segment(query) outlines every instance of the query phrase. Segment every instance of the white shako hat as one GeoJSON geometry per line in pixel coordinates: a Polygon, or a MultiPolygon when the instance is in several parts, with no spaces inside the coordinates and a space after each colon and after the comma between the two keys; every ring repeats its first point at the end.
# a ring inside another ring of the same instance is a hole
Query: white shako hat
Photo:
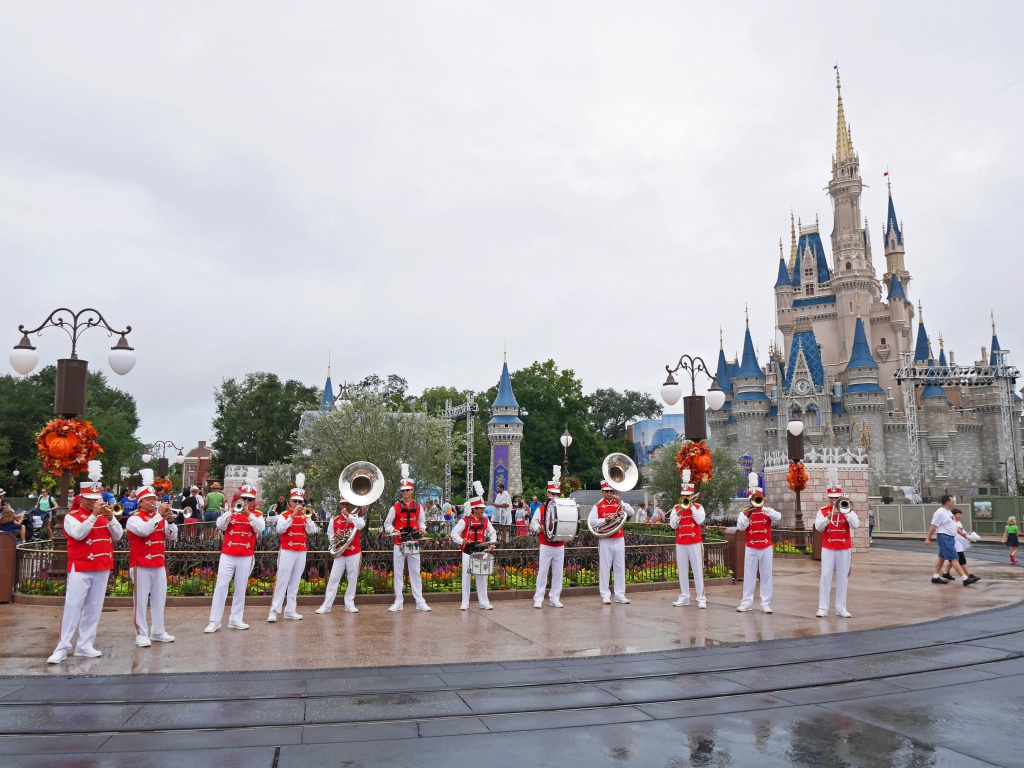
{"type": "Polygon", "coordinates": [[[827,481],[828,485],[826,493],[829,498],[838,498],[843,495],[843,491],[838,479],[838,471],[836,467],[829,467],[827,471],[827,481]]]}
{"type": "Polygon", "coordinates": [[[154,478],[154,471],[151,469],[141,469],[139,472],[142,484],[136,491],[136,500],[139,502],[147,498],[152,497],[156,498],[157,495],[153,486],[154,478]]]}
{"type": "Polygon", "coordinates": [[[304,473],[297,473],[295,477],[295,486],[291,491],[290,496],[290,500],[294,500],[305,501],[306,493],[304,489],[305,476],[304,473]]]}
{"type": "Polygon", "coordinates": [[[80,490],[80,494],[82,498],[93,499],[99,499],[103,498],[102,485],[99,481],[102,477],[102,463],[98,460],[93,460],[88,462],[87,466],[88,470],[88,480],[81,483],[80,490]]]}
{"type": "Polygon", "coordinates": [[[602,480],[600,484],[600,489],[603,491],[607,491],[614,490],[610,484],[606,481],[602,480]]]}
{"type": "Polygon", "coordinates": [[[558,465],[553,465],[553,473],[552,480],[548,482],[547,487],[548,493],[559,495],[561,491],[560,481],[562,468],[558,465]]]}
{"type": "Polygon", "coordinates": [[[695,485],[690,482],[691,478],[691,470],[687,468],[682,470],[681,475],[681,495],[687,496],[695,494],[695,485]]]}
{"type": "Polygon", "coordinates": [[[240,497],[243,498],[255,499],[257,496],[256,482],[258,481],[258,469],[251,467],[247,471],[247,475],[245,483],[239,488],[240,497]]]}
{"type": "Polygon", "coordinates": [[[401,475],[400,490],[402,491],[414,489],[414,483],[410,476],[410,470],[409,465],[405,463],[401,463],[401,475]]]}
{"type": "Polygon", "coordinates": [[[750,472],[748,475],[748,493],[752,493],[756,490],[759,490],[759,478],[758,473],[754,472],[750,472]]]}
{"type": "Polygon", "coordinates": [[[475,495],[469,499],[469,503],[470,509],[485,509],[485,504],[483,499],[484,493],[484,489],[481,481],[474,481],[473,485],[475,491],[475,495]]]}

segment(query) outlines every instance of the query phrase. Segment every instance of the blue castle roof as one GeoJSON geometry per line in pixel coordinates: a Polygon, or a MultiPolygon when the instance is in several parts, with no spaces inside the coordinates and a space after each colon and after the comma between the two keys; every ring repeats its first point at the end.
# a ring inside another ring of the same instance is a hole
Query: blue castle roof
{"type": "Polygon", "coordinates": [[[893,273],[891,278],[888,296],[889,300],[900,298],[905,299],[906,297],[902,284],[897,274],[893,273]]]}
{"type": "Polygon", "coordinates": [[[507,363],[504,362],[496,398],[492,405],[493,408],[502,407],[517,408],[519,407],[513,393],[507,363]]]}
{"type": "Polygon", "coordinates": [[[816,262],[818,283],[825,283],[829,281],[831,276],[820,235],[817,231],[806,234],[801,234],[798,244],[798,250],[792,277],[792,284],[800,287],[802,280],[802,260],[805,250],[809,248],[816,262]]]}
{"type": "Polygon", "coordinates": [[[321,403],[319,409],[320,412],[328,412],[332,410],[334,403],[334,397],[332,381],[329,372],[328,374],[322,395],[321,403]]]}
{"type": "Polygon", "coordinates": [[[888,200],[888,213],[885,234],[886,241],[888,242],[890,233],[895,233],[897,244],[903,245],[902,233],[900,229],[899,223],[894,210],[894,206],[891,193],[888,200]]]}
{"type": "Polygon", "coordinates": [[[813,330],[808,330],[795,333],[792,341],[789,360],[786,366],[786,373],[784,381],[784,389],[788,391],[791,386],[796,364],[800,351],[802,351],[813,381],[816,386],[824,386],[824,371],[813,330]]]}
{"type": "Polygon", "coordinates": [[[867,340],[862,319],[859,316],[856,320],[854,343],[851,357],[847,367],[850,368],[879,368],[871,353],[867,340]]]}
{"type": "Polygon", "coordinates": [[[716,381],[720,389],[726,392],[731,391],[732,387],[730,374],[729,365],[725,357],[724,350],[720,348],[718,363],[716,374],[716,381]]]}
{"type": "Polygon", "coordinates": [[[915,348],[914,363],[927,363],[929,359],[929,339],[923,322],[919,322],[917,339],[915,348]]]}
{"type": "Polygon", "coordinates": [[[792,286],[793,282],[790,276],[784,259],[780,258],[777,281],[774,287],[776,288],[788,286],[792,286]]]}
{"type": "Polygon", "coordinates": [[[993,333],[991,345],[990,360],[990,365],[994,366],[999,363],[999,358],[996,353],[1002,350],[998,340],[997,336],[993,333]]]}
{"type": "Polygon", "coordinates": [[[948,365],[946,356],[944,348],[940,348],[940,353],[938,363],[939,367],[945,367],[948,365]]]}
{"type": "Polygon", "coordinates": [[[756,354],[748,326],[745,332],[744,347],[743,349],[742,362],[738,371],[733,374],[733,378],[765,378],[764,374],[759,365],[756,358],[756,354]]]}
{"type": "MultiPolygon", "coordinates": [[[[943,389],[932,380],[931,382],[926,385],[921,395],[922,399],[931,398],[939,398],[946,399],[946,395],[943,389]]],[[[935,368],[935,361],[932,359],[927,360],[929,368],[935,368]]]]}

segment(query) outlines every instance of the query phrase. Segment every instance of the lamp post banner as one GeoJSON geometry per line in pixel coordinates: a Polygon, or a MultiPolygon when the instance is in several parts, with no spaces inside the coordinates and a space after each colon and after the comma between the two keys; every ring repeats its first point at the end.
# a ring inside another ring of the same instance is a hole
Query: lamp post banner
{"type": "Polygon", "coordinates": [[[491,500],[493,502],[496,493],[497,483],[502,483],[506,490],[509,488],[509,450],[510,446],[506,444],[495,444],[493,447],[492,458],[492,473],[490,490],[491,500]]]}

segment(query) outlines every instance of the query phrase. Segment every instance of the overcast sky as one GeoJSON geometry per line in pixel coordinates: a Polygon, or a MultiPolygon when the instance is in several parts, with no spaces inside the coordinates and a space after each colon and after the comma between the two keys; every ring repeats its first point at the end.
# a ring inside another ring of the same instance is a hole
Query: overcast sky
{"type": "MultiPolygon", "coordinates": [[[[867,188],[863,196],[879,277],[884,270],[885,168],[890,169],[898,215],[904,220],[911,301],[923,300],[926,326],[966,363],[990,342],[989,310],[994,308],[1002,345],[1015,350],[1024,329],[1016,265],[1021,242],[1024,5],[1018,3],[603,3],[166,3],[7,3],[0,25],[0,249],[3,261],[0,339],[16,344],[18,324],[38,325],[52,308],[95,306],[116,326],[131,325],[139,364],[122,380],[107,369],[108,339],[95,330],[84,336],[79,353],[138,398],[144,440],[170,439],[190,446],[212,436],[213,392],[223,379],[262,369],[321,386],[330,350],[335,381],[398,372],[414,392],[439,384],[482,390],[497,382],[505,336],[512,370],[549,357],[578,373],[587,391],[606,386],[658,392],[667,364],[684,352],[714,359],[722,324],[728,353],[741,347],[745,303],[762,359],[774,333],[774,293],[780,236],[788,243],[790,209],[806,223],[820,215],[825,242],[832,226],[828,184],[836,130],[835,61],[841,66],[844,103],[867,188]]],[[[36,341],[44,365],[68,353],[68,340],[52,329],[36,341]]]]}

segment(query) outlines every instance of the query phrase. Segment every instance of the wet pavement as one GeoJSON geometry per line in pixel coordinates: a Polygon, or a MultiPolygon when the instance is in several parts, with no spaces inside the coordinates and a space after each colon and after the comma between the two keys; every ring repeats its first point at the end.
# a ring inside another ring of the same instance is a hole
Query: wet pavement
{"type": "MultiPolygon", "coordinates": [[[[203,637],[223,645],[185,643],[196,656],[193,669],[177,674],[90,675],[82,667],[57,674],[0,678],[0,764],[7,766],[165,766],[207,764],[279,767],[318,765],[428,766],[471,761],[485,765],[828,766],[1019,766],[1023,762],[1019,723],[1024,697],[1024,609],[1019,572],[997,563],[978,563],[982,581],[971,587],[931,585],[927,580],[933,553],[875,551],[855,558],[850,620],[814,620],[817,577],[805,561],[777,560],[775,615],[735,613],[739,586],[716,587],[709,610],[671,608],[672,593],[647,593],[627,606],[604,606],[582,597],[560,611],[500,602],[493,612],[464,614],[440,604],[431,614],[331,614],[327,617],[362,620],[373,632],[335,633],[327,658],[345,658],[354,643],[388,634],[378,626],[402,626],[403,644],[364,649],[362,668],[338,662],[315,668],[280,662],[321,658],[308,648],[312,620],[261,627],[300,634],[284,635],[251,630],[203,637]],[[581,655],[579,646],[605,649],[643,641],[664,648],[634,655],[581,655]],[[374,666],[370,659],[395,658],[418,662],[416,666],[374,666]],[[519,638],[516,645],[486,643],[507,633],[519,638]],[[256,661],[283,671],[251,673],[256,661]],[[508,655],[522,646],[544,656],[508,655]]],[[[0,609],[4,629],[31,624],[23,612],[53,610],[11,606],[0,609]]],[[[113,625],[105,614],[100,636],[113,625]]]]}

